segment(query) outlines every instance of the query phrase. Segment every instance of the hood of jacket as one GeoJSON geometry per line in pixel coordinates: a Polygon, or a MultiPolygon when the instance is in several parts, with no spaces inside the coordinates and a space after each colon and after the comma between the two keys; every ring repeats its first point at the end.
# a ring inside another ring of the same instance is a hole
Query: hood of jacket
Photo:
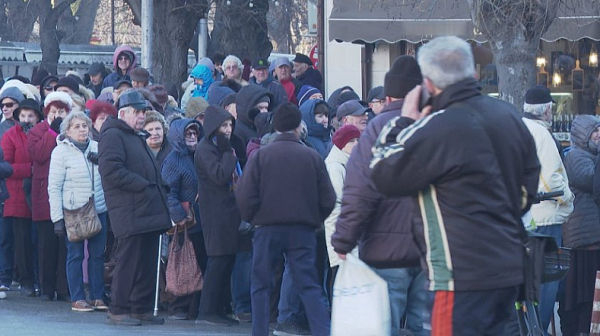
{"type": "Polygon", "coordinates": [[[195,85],[195,87],[192,93],[192,97],[201,97],[207,100],[209,96],[208,93],[210,87],[214,81],[212,71],[206,66],[201,64],[197,64],[193,69],[189,77],[196,79],[202,79],[203,84],[199,85],[195,85]]]}
{"type": "Polygon", "coordinates": [[[256,115],[250,117],[250,112],[254,107],[259,99],[265,96],[269,97],[272,105],[274,98],[273,94],[265,89],[259,85],[254,85],[250,84],[241,88],[236,97],[236,107],[238,118],[240,121],[252,128],[254,128],[253,120],[256,115]]]}
{"type": "Polygon", "coordinates": [[[210,106],[212,107],[207,108],[205,115],[204,124],[204,133],[206,137],[212,137],[215,133],[226,120],[231,119],[234,124],[235,129],[235,120],[231,114],[222,108],[218,107],[210,106]]]}
{"type": "Polygon", "coordinates": [[[117,48],[116,49],[113,55],[113,66],[114,70],[118,71],[118,56],[123,52],[127,52],[131,54],[132,56],[132,61],[131,61],[128,69],[127,70],[127,74],[131,74],[129,73],[134,69],[136,64],[137,64],[137,57],[133,49],[127,45],[122,45],[117,48]]]}
{"type": "Polygon", "coordinates": [[[338,163],[345,167],[346,167],[348,161],[350,157],[351,156],[345,153],[340,149],[337,146],[333,145],[325,161],[327,163],[329,162],[334,163],[338,163]]]}
{"type": "Polygon", "coordinates": [[[325,140],[329,140],[331,136],[330,128],[326,128],[321,124],[317,123],[315,119],[314,111],[317,104],[327,104],[324,100],[316,99],[312,99],[307,101],[300,107],[300,111],[302,115],[302,119],[306,123],[308,131],[308,136],[314,137],[325,140]]]}
{"type": "Polygon", "coordinates": [[[592,150],[589,147],[589,140],[592,134],[596,128],[600,126],[600,120],[598,117],[590,115],[579,115],[572,121],[571,132],[571,142],[572,146],[580,148],[589,152],[592,150]]]}
{"type": "Polygon", "coordinates": [[[231,94],[235,94],[235,91],[230,88],[226,86],[222,86],[216,83],[211,85],[208,91],[208,104],[215,106],[221,106],[225,98],[231,94]]]}
{"type": "Polygon", "coordinates": [[[203,129],[201,124],[197,120],[186,118],[173,120],[169,127],[169,131],[168,138],[175,151],[186,154],[188,153],[188,149],[185,143],[185,131],[190,124],[197,124],[199,131],[198,141],[200,140],[203,134],[203,129]]]}

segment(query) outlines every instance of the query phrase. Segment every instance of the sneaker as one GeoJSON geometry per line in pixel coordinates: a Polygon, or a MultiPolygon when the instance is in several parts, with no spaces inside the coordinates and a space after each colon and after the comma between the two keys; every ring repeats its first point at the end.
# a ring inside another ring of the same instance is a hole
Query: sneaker
{"type": "Polygon", "coordinates": [[[248,312],[244,313],[235,314],[234,319],[242,323],[251,323],[252,321],[252,314],[248,312]]]}
{"type": "Polygon", "coordinates": [[[0,284],[0,291],[10,291],[11,289],[11,288],[10,284],[0,284]]]}
{"type": "Polygon", "coordinates": [[[153,315],[149,313],[144,313],[146,314],[131,314],[131,317],[140,320],[142,324],[164,324],[164,320],[165,319],[154,316],[153,315]]]}
{"type": "Polygon", "coordinates": [[[169,319],[172,320],[188,320],[188,314],[184,312],[177,312],[169,316],[169,319]]]}
{"type": "Polygon", "coordinates": [[[79,300],[71,303],[71,308],[73,311],[84,312],[92,312],[94,311],[93,307],[88,304],[85,300],[79,300]]]}
{"type": "Polygon", "coordinates": [[[233,325],[238,324],[238,322],[234,320],[220,316],[216,314],[201,314],[198,318],[195,323],[197,324],[204,325],[230,326],[233,325]]]}
{"type": "Polygon", "coordinates": [[[295,323],[278,323],[273,333],[273,335],[280,336],[297,336],[312,335],[310,331],[303,328],[299,325],[295,323]]]}
{"type": "Polygon", "coordinates": [[[126,314],[117,315],[109,313],[106,319],[106,323],[109,324],[113,325],[130,326],[139,326],[143,323],[138,319],[134,318],[126,314]]]}
{"type": "Polygon", "coordinates": [[[89,305],[96,311],[106,311],[108,310],[108,306],[102,301],[104,300],[93,300],[89,302],[89,305]]]}

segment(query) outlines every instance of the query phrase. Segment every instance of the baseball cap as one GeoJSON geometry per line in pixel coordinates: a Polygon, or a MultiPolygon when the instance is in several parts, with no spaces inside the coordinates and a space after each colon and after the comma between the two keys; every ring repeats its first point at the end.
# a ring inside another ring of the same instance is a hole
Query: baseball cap
{"type": "Polygon", "coordinates": [[[253,62],[252,67],[254,69],[264,69],[269,67],[269,63],[267,58],[258,58],[253,62]]]}
{"type": "Polygon", "coordinates": [[[280,57],[276,59],[275,60],[273,63],[273,67],[276,68],[277,68],[284,65],[289,67],[291,68],[292,66],[290,60],[286,57],[280,57]]]}
{"type": "Polygon", "coordinates": [[[368,107],[364,107],[358,100],[351,100],[341,104],[337,109],[336,116],[340,121],[343,117],[352,115],[353,116],[357,116],[365,114],[372,109],[368,107]]]}
{"type": "Polygon", "coordinates": [[[119,108],[129,107],[129,106],[133,107],[138,110],[144,110],[148,108],[148,104],[144,97],[140,92],[136,91],[128,91],[124,93],[119,97],[119,108]]]}
{"type": "Polygon", "coordinates": [[[384,90],[383,86],[378,86],[373,88],[369,91],[369,92],[367,96],[367,103],[371,103],[374,100],[384,100],[385,98],[384,90]]]}

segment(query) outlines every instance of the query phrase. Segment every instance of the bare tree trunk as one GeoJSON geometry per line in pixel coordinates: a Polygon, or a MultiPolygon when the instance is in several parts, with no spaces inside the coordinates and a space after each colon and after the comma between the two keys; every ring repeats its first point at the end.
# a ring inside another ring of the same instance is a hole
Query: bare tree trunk
{"type": "Polygon", "coordinates": [[[58,25],[60,29],[66,32],[66,36],[62,42],[69,44],[89,44],[91,39],[97,13],[101,0],[79,0],[79,5],[75,14],[70,11],[64,11],[63,15],[60,17],[58,25]]]}
{"type": "Polygon", "coordinates": [[[500,99],[510,102],[520,110],[523,106],[525,91],[536,83],[536,71],[535,56],[541,38],[555,18],[560,0],[540,0],[534,1],[512,0],[468,0],[471,10],[472,19],[475,25],[488,39],[494,55],[494,60],[498,74],[500,99]]]}
{"type": "Polygon", "coordinates": [[[268,0],[253,0],[250,8],[248,0],[230,0],[229,6],[226,0],[216,0],[217,9],[215,15],[214,27],[209,44],[209,54],[220,52],[225,55],[232,54],[241,58],[246,57],[253,59],[260,57],[267,57],[271,52],[273,47],[268,37],[268,30],[266,16],[269,9],[269,4],[268,0]]]}
{"type": "Polygon", "coordinates": [[[75,0],[64,0],[53,7],[52,6],[51,0],[38,0],[41,4],[40,19],[40,44],[42,52],[42,60],[41,67],[45,69],[52,74],[57,74],[57,66],[60,55],[60,42],[66,33],[57,29],[58,20],[60,16],[75,0]]]}
{"type": "Polygon", "coordinates": [[[0,40],[5,41],[26,42],[30,37],[33,30],[33,27],[38,17],[39,11],[39,0],[0,0],[0,40]]]}
{"type": "Polygon", "coordinates": [[[154,4],[154,40],[158,42],[153,45],[153,59],[154,69],[152,69],[156,82],[167,85],[174,84],[179,88],[181,83],[186,80],[188,72],[187,63],[189,45],[193,37],[197,23],[207,10],[208,5],[205,0],[170,0],[168,1],[156,1],[154,4]]]}

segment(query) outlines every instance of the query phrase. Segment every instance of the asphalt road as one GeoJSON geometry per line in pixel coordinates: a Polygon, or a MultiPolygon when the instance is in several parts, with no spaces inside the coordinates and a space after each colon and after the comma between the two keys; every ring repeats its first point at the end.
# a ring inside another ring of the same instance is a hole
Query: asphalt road
{"type": "Polygon", "coordinates": [[[155,335],[181,336],[185,335],[206,336],[227,335],[234,336],[251,335],[251,324],[242,324],[230,327],[212,327],[195,325],[193,321],[171,321],[161,314],[165,319],[165,325],[145,325],[137,327],[124,327],[105,324],[107,313],[98,312],[88,313],[71,311],[69,302],[44,302],[37,298],[29,298],[21,296],[19,291],[9,291],[6,299],[0,301],[0,336],[47,336],[58,335],[62,336],[75,335],[81,336],[142,335],[150,336],[155,335]]]}

